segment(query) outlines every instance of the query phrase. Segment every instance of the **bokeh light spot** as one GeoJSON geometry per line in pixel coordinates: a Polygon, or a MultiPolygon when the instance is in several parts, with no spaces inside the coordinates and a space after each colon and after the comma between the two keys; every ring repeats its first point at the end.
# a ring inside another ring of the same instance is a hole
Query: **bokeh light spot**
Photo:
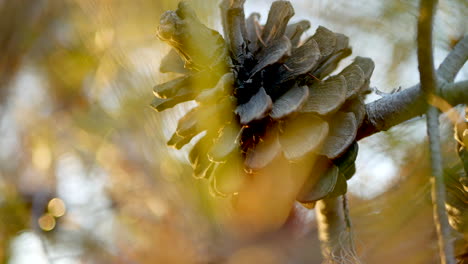
{"type": "Polygon", "coordinates": [[[52,216],[56,217],[60,217],[64,215],[66,211],[66,207],[64,201],[58,198],[54,198],[50,200],[48,204],[48,211],[52,216]]]}
{"type": "Polygon", "coordinates": [[[45,231],[50,231],[54,229],[56,224],[55,218],[52,215],[48,214],[44,214],[38,219],[38,223],[40,228],[45,231]]]}
{"type": "Polygon", "coordinates": [[[39,169],[42,170],[46,170],[50,168],[52,160],[52,154],[49,147],[45,144],[44,143],[40,143],[33,149],[32,156],[32,161],[35,166],[39,169]]]}

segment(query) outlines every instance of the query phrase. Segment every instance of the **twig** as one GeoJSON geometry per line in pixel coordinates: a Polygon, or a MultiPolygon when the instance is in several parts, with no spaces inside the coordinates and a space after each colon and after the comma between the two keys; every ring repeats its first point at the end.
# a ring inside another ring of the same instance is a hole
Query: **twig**
{"type": "MultiPolygon", "coordinates": [[[[468,104],[468,80],[464,80],[466,81],[462,81],[455,83],[451,83],[444,86],[443,89],[439,89],[438,95],[442,98],[443,98],[452,105],[464,104],[468,104]]],[[[467,49],[468,51],[468,47],[467,45],[467,49]]]]}
{"type": "MultiPolygon", "coordinates": [[[[427,113],[427,131],[429,139],[430,150],[432,170],[432,199],[434,215],[434,221],[436,226],[438,238],[440,258],[442,264],[454,264],[455,262],[453,245],[451,240],[450,229],[447,213],[445,209],[446,194],[445,185],[443,177],[443,165],[441,151],[439,124],[439,110],[434,106],[429,106],[427,113]]],[[[417,39],[418,47],[418,61],[420,76],[421,87],[426,100],[429,102],[432,96],[437,96],[437,83],[435,70],[433,61],[432,38],[432,30],[434,14],[437,4],[437,0],[421,0],[418,24],[418,35],[417,39]]],[[[447,71],[444,71],[449,79],[455,76],[447,71]]]]}
{"type": "MultiPolygon", "coordinates": [[[[366,105],[366,116],[364,121],[358,132],[357,138],[361,139],[381,131],[385,131],[405,121],[425,113],[428,105],[419,84],[412,87],[384,97],[366,105]]],[[[468,102],[468,83],[465,81],[453,84],[451,82],[464,64],[468,58],[468,36],[465,36],[453,49],[438,68],[437,74],[440,80],[438,84],[438,94],[450,104],[455,105],[468,102]]]]}
{"type": "Polygon", "coordinates": [[[324,263],[329,264],[360,263],[356,253],[350,230],[349,231],[343,206],[343,197],[341,197],[329,198],[317,201],[316,208],[319,237],[321,244],[321,248],[324,259],[324,263]]]}
{"type": "MultiPolygon", "coordinates": [[[[427,110],[428,104],[424,96],[419,84],[412,87],[393,94],[390,94],[380,99],[366,105],[366,115],[364,121],[357,134],[357,139],[361,139],[382,131],[386,131],[391,128],[415,117],[423,115],[427,110]]],[[[452,106],[468,102],[468,81],[453,83],[439,83],[439,96],[448,102],[452,106]]]]}
{"type": "Polygon", "coordinates": [[[351,227],[351,222],[349,214],[349,210],[348,201],[346,194],[345,193],[342,197],[342,203],[344,215],[345,223],[348,230],[351,230],[352,226],[351,227]]]}
{"type": "Polygon", "coordinates": [[[437,71],[438,77],[447,82],[453,82],[456,75],[463,66],[468,59],[468,35],[461,39],[457,44],[452,51],[444,60],[439,67],[437,71]]]}

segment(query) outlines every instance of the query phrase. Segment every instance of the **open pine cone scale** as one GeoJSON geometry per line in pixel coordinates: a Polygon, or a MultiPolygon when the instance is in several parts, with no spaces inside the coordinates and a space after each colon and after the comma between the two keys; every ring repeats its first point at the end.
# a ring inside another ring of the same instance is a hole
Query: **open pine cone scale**
{"type": "Polygon", "coordinates": [[[319,26],[313,36],[302,41],[302,35],[311,26],[307,20],[287,25],[295,13],[289,1],[277,1],[273,3],[265,25],[259,23],[260,14],[254,13],[245,18],[242,0],[224,0],[221,4],[224,37],[202,24],[188,2],[181,2],[176,11],[168,11],[162,16],[157,35],[174,48],[161,62],[161,71],[179,73],[184,75],[171,81],[154,87],[155,98],[151,104],[158,112],[187,101],[195,100],[198,105],[179,120],[178,128],[167,144],[180,149],[200,133],[206,133],[194,146],[189,155],[189,159],[193,166],[195,178],[210,178],[213,193],[217,195],[228,195],[237,192],[243,182],[242,178],[268,166],[279,154],[291,161],[297,161],[312,153],[319,157],[316,162],[317,170],[304,185],[297,200],[305,202],[312,202],[331,195],[340,195],[346,192],[346,182],[355,172],[354,162],[357,152],[356,133],[365,115],[364,98],[369,89],[369,83],[374,67],[372,60],[368,58],[358,57],[338,74],[329,77],[341,60],[351,54],[348,37],[319,26]]]}

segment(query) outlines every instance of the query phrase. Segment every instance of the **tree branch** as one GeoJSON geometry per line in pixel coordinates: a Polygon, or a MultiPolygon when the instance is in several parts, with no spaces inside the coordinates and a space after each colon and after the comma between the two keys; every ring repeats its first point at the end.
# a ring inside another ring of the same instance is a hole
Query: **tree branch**
{"type": "MultiPolygon", "coordinates": [[[[389,95],[366,105],[366,116],[363,123],[358,132],[357,139],[361,139],[372,135],[378,132],[387,130],[396,125],[425,113],[427,109],[428,105],[419,84],[400,92],[389,95]]],[[[438,95],[452,105],[456,105],[468,102],[468,83],[465,81],[453,84],[451,83],[468,58],[468,36],[465,36],[455,47],[449,54],[438,68],[437,73],[439,80],[438,87],[438,95]]]]}
{"type": "Polygon", "coordinates": [[[463,66],[468,59],[468,35],[461,40],[457,44],[452,51],[444,60],[439,67],[437,71],[438,77],[447,82],[453,82],[456,75],[463,66]]]}
{"type": "Polygon", "coordinates": [[[468,103],[468,80],[464,80],[466,81],[461,81],[456,83],[452,83],[446,84],[440,89],[439,90],[438,95],[442,98],[444,99],[452,105],[464,104],[468,103]]]}
{"type": "MultiPolygon", "coordinates": [[[[427,118],[427,131],[429,139],[430,152],[432,172],[432,196],[433,214],[438,238],[440,259],[442,264],[455,264],[454,249],[451,237],[451,230],[449,225],[447,213],[445,209],[446,195],[446,190],[444,180],[442,155],[441,150],[439,123],[440,111],[434,106],[429,106],[426,116],[427,118]]],[[[432,29],[434,16],[437,4],[437,0],[421,0],[420,5],[420,10],[418,22],[418,35],[417,39],[418,53],[418,62],[421,86],[426,101],[430,101],[431,96],[437,96],[437,83],[433,60],[433,44],[432,29]]],[[[442,67],[444,76],[444,79],[454,79],[456,73],[449,67],[442,67]]],[[[456,66],[463,65],[460,63],[456,63],[456,66]]],[[[453,61],[457,61],[455,57],[453,61]]]]}
{"type": "Polygon", "coordinates": [[[351,232],[348,227],[345,217],[345,211],[343,207],[343,202],[344,196],[333,198],[328,198],[317,201],[316,208],[319,239],[321,243],[321,249],[325,264],[357,263],[360,263],[356,253],[351,232]]]}
{"type": "Polygon", "coordinates": [[[420,0],[420,10],[418,22],[417,47],[418,67],[420,74],[421,88],[428,99],[429,95],[435,92],[437,83],[436,78],[433,59],[432,40],[432,31],[433,19],[435,11],[437,4],[437,0],[420,0]]]}
{"type": "MultiPolygon", "coordinates": [[[[413,118],[424,114],[427,110],[428,104],[421,89],[419,84],[399,92],[389,95],[366,105],[366,116],[362,125],[359,129],[357,135],[358,140],[382,131],[386,131],[395,126],[413,118]]],[[[439,83],[439,96],[444,99],[451,105],[456,105],[468,102],[468,81],[453,83],[439,83]]]]}

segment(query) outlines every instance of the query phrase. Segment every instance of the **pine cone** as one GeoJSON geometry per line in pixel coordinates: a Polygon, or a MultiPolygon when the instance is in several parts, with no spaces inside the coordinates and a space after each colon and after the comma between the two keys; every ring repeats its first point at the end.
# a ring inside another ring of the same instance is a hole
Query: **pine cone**
{"type": "Polygon", "coordinates": [[[290,161],[299,160],[312,153],[319,156],[314,168],[314,173],[305,184],[297,200],[303,202],[312,202],[327,197],[340,195],[346,193],[346,181],[354,174],[357,151],[356,133],[365,115],[364,97],[369,92],[369,81],[374,68],[374,62],[370,58],[356,57],[353,62],[338,74],[330,76],[341,60],[351,54],[347,36],[333,32],[320,25],[313,36],[301,42],[301,36],[311,26],[307,20],[287,25],[294,12],[289,1],[277,1],[272,4],[266,24],[262,26],[258,22],[259,14],[253,13],[245,20],[242,0],[222,0],[221,7],[224,37],[201,23],[187,2],[181,2],[176,10],[163,13],[157,35],[174,48],[162,61],[160,71],[182,73],[183,77],[153,87],[156,98],[151,104],[158,112],[183,102],[194,100],[199,104],[179,121],[177,129],[167,144],[179,149],[205,130],[206,135],[195,144],[189,155],[195,177],[210,179],[213,194],[227,195],[237,192],[246,174],[253,173],[267,166],[280,154],[290,161]]]}
{"type": "Polygon", "coordinates": [[[457,150],[460,160],[460,166],[455,166],[448,171],[446,171],[445,180],[447,198],[445,204],[448,215],[450,225],[456,230],[468,238],[468,214],[466,213],[468,210],[468,152],[467,148],[468,144],[468,108],[465,108],[466,116],[460,120],[455,125],[455,132],[454,136],[457,143],[457,150]]]}

